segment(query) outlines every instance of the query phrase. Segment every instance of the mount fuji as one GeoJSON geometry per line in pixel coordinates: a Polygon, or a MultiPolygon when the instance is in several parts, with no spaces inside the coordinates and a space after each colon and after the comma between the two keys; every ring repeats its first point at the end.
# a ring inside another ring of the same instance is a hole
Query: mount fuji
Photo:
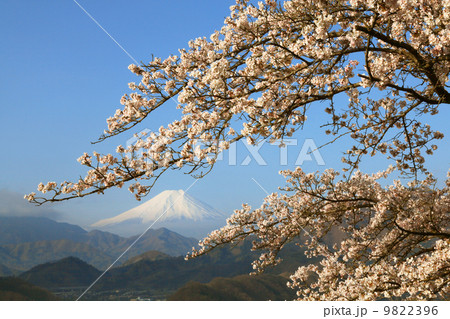
{"type": "Polygon", "coordinates": [[[140,205],[129,210],[114,217],[101,220],[91,225],[92,228],[108,231],[119,235],[126,236],[141,234],[145,230],[154,223],[153,228],[165,227],[184,236],[199,238],[203,237],[213,230],[225,225],[227,216],[205,203],[193,197],[182,190],[166,190],[140,205]]]}

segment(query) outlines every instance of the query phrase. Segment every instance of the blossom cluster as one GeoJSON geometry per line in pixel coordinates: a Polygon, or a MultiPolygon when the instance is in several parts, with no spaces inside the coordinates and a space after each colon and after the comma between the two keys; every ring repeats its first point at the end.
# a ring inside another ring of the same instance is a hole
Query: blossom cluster
{"type": "Polygon", "coordinates": [[[300,266],[292,276],[289,285],[297,290],[298,300],[371,300],[399,298],[411,300],[447,299],[450,293],[450,174],[445,188],[435,189],[435,181],[430,175],[426,180],[405,186],[398,181],[383,189],[378,180],[388,175],[392,169],[377,174],[369,175],[356,172],[349,178],[341,179],[336,171],[328,170],[322,174],[306,173],[299,168],[294,171],[282,171],[288,179],[283,193],[273,193],[266,197],[263,205],[254,211],[246,204],[227,220],[227,225],[211,234],[200,242],[200,249],[195,249],[187,258],[195,257],[206,253],[220,245],[236,242],[249,238],[253,240],[253,249],[261,252],[260,258],[253,263],[255,272],[262,272],[265,268],[278,264],[281,260],[278,255],[285,245],[304,234],[307,239],[303,244],[308,257],[315,257],[320,261],[300,266]],[[325,239],[333,231],[335,239],[331,242],[325,239]]]}
{"type": "MultiPolygon", "coordinates": [[[[325,111],[330,120],[320,123],[335,140],[343,136],[350,136],[354,141],[342,158],[350,169],[356,169],[365,154],[371,156],[380,153],[394,160],[399,170],[411,174],[426,170],[425,154],[433,154],[437,147],[432,141],[443,138],[442,134],[421,121],[420,117],[426,114],[436,115],[440,104],[450,102],[448,87],[450,64],[450,9],[448,0],[415,0],[327,1],[293,0],[280,3],[270,0],[254,5],[245,0],[239,0],[231,8],[230,16],[225,19],[224,26],[208,38],[198,38],[189,42],[189,48],[165,59],[155,58],[145,66],[130,65],[129,69],[140,78],[140,82],[128,84],[133,93],[123,95],[121,102],[122,106],[107,121],[107,128],[99,141],[124,132],[140,123],[155,110],[166,105],[167,100],[177,98],[183,113],[180,119],[160,128],[158,135],[147,136],[140,144],[145,158],[124,156],[136,152],[135,146],[126,150],[120,146],[119,154],[98,166],[87,154],[80,162],[91,169],[85,178],[71,184],[62,183],[53,189],[56,193],[52,200],[82,196],[118,186],[128,181],[150,180],[150,186],[167,167],[178,168],[187,167],[187,171],[201,176],[213,166],[218,154],[235,141],[246,138],[252,144],[262,139],[284,139],[303,127],[308,113],[325,111]],[[344,94],[348,95],[348,105],[335,105],[335,99],[344,94]],[[193,139],[212,141],[194,150],[193,139]],[[327,106],[316,102],[328,101],[327,106]],[[384,91],[381,96],[375,90],[384,91]]],[[[46,197],[28,197],[38,203],[46,202],[46,197]]],[[[136,186],[130,189],[141,189],[138,198],[150,189],[136,186]]]]}
{"type": "Polygon", "coordinates": [[[433,189],[431,177],[418,183],[419,174],[427,173],[426,157],[434,153],[443,134],[426,123],[428,116],[437,115],[442,104],[450,104],[449,82],[450,66],[450,0],[293,0],[282,2],[267,0],[254,5],[247,0],[237,0],[223,26],[208,38],[198,38],[189,42],[188,47],[165,59],[153,58],[148,64],[128,67],[140,80],[129,84],[130,91],[120,99],[121,106],[107,121],[107,127],[99,141],[121,134],[138,125],[156,110],[169,105],[168,100],[177,99],[181,117],[151,134],[138,136],[136,144],[125,147],[118,145],[115,154],[83,154],[78,161],[88,168],[86,176],[72,182],[39,184],[38,190],[42,195],[34,193],[25,196],[29,201],[38,204],[87,196],[130,183],[128,189],[139,199],[147,195],[162,173],[170,169],[180,169],[199,178],[212,169],[220,153],[237,141],[246,139],[251,145],[263,140],[283,140],[302,129],[311,114],[324,113],[319,124],[330,137],[330,144],[343,137],[350,137],[342,158],[347,170],[356,172],[363,158],[380,154],[392,160],[398,172],[417,181],[406,188],[398,182],[385,190],[375,181],[388,172],[373,177],[357,172],[348,180],[336,181],[337,172],[329,171],[320,176],[299,170],[284,172],[289,178],[286,190],[294,195],[271,194],[261,208],[253,211],[247,206],[230,217],[228,226],[213,233],[203,241],[206,251],[220,243],[243,238],[250,234],[258,236],[255,249],[268,249],[254,265],[256,271],[276,262],[278,249],[306,228],[312,239],[307,243],[311,256],[324,256],[321,264],[302,267],[292,276],[292,286],[298,289],[300,299],[374,299],[384,296],[396,297],[406,295],[412,299],[431,298],[448,292],[448,188],[433,189]],[[332,228],[337,228],[345,235],[340,245],[332,249],[319,241],[332,228]],[[312,273],[318,274],[317,284],[305,289],[305,278],[312,273]],[[203,140],[202,145],[195,145],[196,140],[203,140]]]}

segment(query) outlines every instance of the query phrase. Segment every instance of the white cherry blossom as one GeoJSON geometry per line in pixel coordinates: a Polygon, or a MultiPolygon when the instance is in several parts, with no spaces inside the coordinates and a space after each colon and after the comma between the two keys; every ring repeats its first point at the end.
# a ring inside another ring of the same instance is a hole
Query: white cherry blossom
{"type": "Polygon", "coordinates": [[[306,173],[299,169],[282,173],[288,178],[284,191],[269,195],[262,207],[253,210],[246,204],[229,218],[227,226],[212,233],[202,241],[203,248],[194,252],[192,256],[204,253],[218,245],[252,236],[256,236],[255,249],[264,250],[254,265],[256,272],[278,262],[278,250],[306,229],[312,235],[305,244],[308,256],[322,256],[322,262],[300,267],[292,276],[291,286],[298,290],[298,299],[341,300],[392,298],[424,299],[445,298],[449,293],[449,179],[442,189],[437,188],[433,177],[427,173],[426,157],[433,154],[444,135],[426,123],[428,117],[438,114],[440,106],[450,104],[449,82],[450,62],[450,0],[293,0],[282,2],[266,0],[255,5],[246,0],[236,0],[222,28],[209,37],[193,39],[186,48],[165,59],[154,58],[146,64],[128,66],[139,80],[129,84],[130,92],[121,97],[120,106],[107,121],[107,127],[98,142],[125,132],[140,124],[156,110],[167,106],[169,100],[177,98],[182,114],[179,119],[146,136],[138,137],[138,142],[127,147],[118,146],[115,154],[83,154],[78,161],[89,169],[85,176],[73,182],[39,184],[37,192],[24,196],[32,203],[41,204],[102,193],[108,189],[130,183],[129,190],[139,199],[146,196],[159,177],[168,169],[180,169],[199,178],[212,169],[220,152],[244,138],[252,145],[266,139],[273,141],[283,139],[302,129],[310,114],[323,112],[321,125],[332,143],[345,136],[352,140],[343,150],[346,175],[330,170],[322,174],[306,173]],[[391,160],[394,167],[373,176],[358,171],[361,160],[378,154],[391,160]],[[397,182],[382,188],[378,181],[394,169],[410,181],[409,185],[397,182]],[[332,229],[338,229],[343,239],[330,248],[319,241],[332,229]]]}

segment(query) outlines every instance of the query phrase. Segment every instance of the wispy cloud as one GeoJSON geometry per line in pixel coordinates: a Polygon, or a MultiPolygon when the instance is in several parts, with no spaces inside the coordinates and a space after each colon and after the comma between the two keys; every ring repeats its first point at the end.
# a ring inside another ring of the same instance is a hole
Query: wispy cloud
{"type": "Polygon", "coordinates": [[[58,219],[56,218],[61,217],[61,213],[50,207],[36,206],[30,204],[24,199],[22,194],[12,191],[5,189],[0,189],[0,216],[32,216],[45,217],[53,219],[58,219]]]}

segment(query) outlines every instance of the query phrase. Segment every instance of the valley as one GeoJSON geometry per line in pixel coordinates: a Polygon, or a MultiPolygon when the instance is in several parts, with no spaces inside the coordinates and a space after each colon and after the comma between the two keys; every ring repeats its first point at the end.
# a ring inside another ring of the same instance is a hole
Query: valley
{"type": "MultiPolygon", "coordinates": [[[[82,300],[262,300],[267,299],[276,300],[293,299],[292,291],[286,287],[287,275],[295,270],[299,263],[306,260],[303,251],[294,244],[289,244],[281,256],[285,261],[262,276],[249,276],[252,261],[258,258],[259,253],[251,251],[252,238],[237,245],[230,245],[215,249],[212,253],[185,261],[186,254],[198,244],[198,239],[185,235],[190,233],[209,232],[225,222],[225,216],[208,205],[181,191],[165,191],[144,203],[119,215],[93,224],[100,229],[91,228],[87,230],[78,226],[41,217],[0,217],[0,277],[5,279],[10,285],[2,287],[4,296],[16,296],[17,286],[30,285],[26,290],[40,290],[45,291],[36,295],[57,300],[76,300],[83,294],[82,300]],[[135,229],[128,237],[105,230],[126,229],[135,229]],[[177,229],[191,228],[190,232],[178,233],[161,225],[171,225],[177,229]],[[112,267],[84,294],[85,290],[114,262],[112,267]],[[154,227],[148,227],[160,217],[161,221],[154,227]],[[140,237],[142,229],[146,232],[140,237]]],[[[22,299],[32,298],[25,294],[22,299]]]]}

